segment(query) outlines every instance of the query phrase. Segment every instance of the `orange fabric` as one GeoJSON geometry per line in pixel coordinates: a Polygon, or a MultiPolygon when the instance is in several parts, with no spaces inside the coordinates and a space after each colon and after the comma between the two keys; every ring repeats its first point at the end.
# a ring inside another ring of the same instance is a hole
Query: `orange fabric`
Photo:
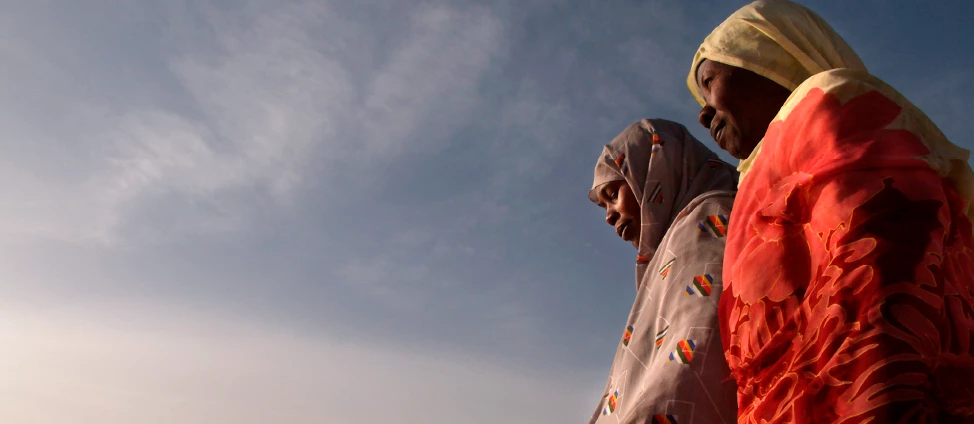
{"type": "Polygon", "coordinates": [[[725,290],[720,304],[721,328],[727,360],[738,384],[739,423],[903,423],[974,422],[974,259],[971,222],[964,212],[965,204],[952,185],[921,159],[931,151],[909,125],[912,109],[860,80],[849,79],[848,83],[819,86],[807,80],[788,101],[790,112],[770,125],[759,155],[742,183],[730,220],[724,272],[725,290]]]}
{"type": "MultiPolygon", "coordinates": [[[[702,107],[704,103],[696,81],[696,71],[701,62],[706,59],[749,70],[794,91],[807,80],[839,69],[868,76],[866,67],[855,52],[838,33],[815,12],[797,3],[787,0],[757,0],[739,9],[729,17],[706,38],[695,54],[687,79],[688,89],[702,107]]],[[[974,221],[974,173],[968,163],[969,152],[952,142],[920,111],[892,89],[884,90],[878,86],[886,84],[870,76],[877,87],[906,110],[902,115],[906,122],[898,123],[916,133],[930,150],[923,158],[940,176],[946,178],[965,202],[965,214],[974,221]]],[[[747,178],[750,166],[763,149],[760,142],[751,155],[738,166],[742,181],[747,178]]]]}

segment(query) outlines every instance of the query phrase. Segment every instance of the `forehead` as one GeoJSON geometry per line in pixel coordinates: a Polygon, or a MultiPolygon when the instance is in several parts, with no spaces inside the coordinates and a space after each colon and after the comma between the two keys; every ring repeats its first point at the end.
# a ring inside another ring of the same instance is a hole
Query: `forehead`
{"type": "Polygon", "coordinates": [[[724,63],[708,59],[703,60],[698,69],[698,76],[705,72],[709,74],[722,73],[734,73],[734,72],[743,69],[738,67],[724,63]]]}
{"type": "Polygon", "coordinates": [[[696,73],[698,79],[702,77],[706,73],[710,73],[716,71],[720,63],[713,61],[709,59],[704,59],[698,66],[696,73]]]}
{"type": "Polygon", "coordinates": [[[609,181],[602,186],[602,190],[617,190],[627,182],[623,179],[609,181]]]}
{"type": "Polygon", "coordinates": [[[606,207],[603,203],[606,197],[608,197],[619,190],[622,186],[626,184],[625,180],[611,180],[595,188],[591,194],[592,200],[599,204],[599,206],[606,207]]]}
{"type": "Polygon", "coordinates": [[[711,61],[708,59],[703,59],[697,66],[695,70],[695,82],[702,96],[706,96],[706,90],[704,86],[703,81],[705,79],[705,75],[712,72],[708,71],[711,61]]]}

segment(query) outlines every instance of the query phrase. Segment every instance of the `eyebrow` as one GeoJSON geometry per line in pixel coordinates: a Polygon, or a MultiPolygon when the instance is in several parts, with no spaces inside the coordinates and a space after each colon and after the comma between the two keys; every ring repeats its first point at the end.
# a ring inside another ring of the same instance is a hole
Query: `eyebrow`
{"type": "Polygon", "coordinates": [[[703,66],[706,61],[706,59],[705,59],[698,64],[696,69],[695,72],[695,78],[698,85],[698,87],[703,88],[702,74],[701,70],[703,66]]]}
{"type": "MultiPolygon", "coordinates": [[[[610,197],[607,191],[611,183],[605,183],[599,190],[599,194],[601,194],[604,198],[608,198],[610,197]]],[[[606,206],[599,204],[604,207],[606,206]]]]}

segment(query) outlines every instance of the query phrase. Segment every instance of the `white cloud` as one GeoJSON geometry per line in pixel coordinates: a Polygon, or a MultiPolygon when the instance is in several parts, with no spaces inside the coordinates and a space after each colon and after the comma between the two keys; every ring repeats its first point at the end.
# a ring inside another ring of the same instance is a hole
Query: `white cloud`
{"type": "Polygon", "coordinates": [[[0,382],[0,422],[65,423],[69,422],[128,423],[295,423],[337,424],[354,423],[523,423],[583,421],[598,394],[590,387],[591,376],[584,373],[549,373],[501,366],[485,359],[442,351],[434,352],[394,345],[362,333],[360,342],[340,342],[331,336],[298,334],[248,320],[150,304],[96,305],[39,310],[9,303],[0,308],[0,370],[5,377],[0,382]]]}
{"type": "MultiPolygon", "coordinates": [[[[8,203],[1,232],[123,247],[192,234],[232,231],[247,224],[250,206],[237,195],[244,192],[264,194],[280,208],[291,204],[293,191],[310,180],[325,180],[407,151],[420,152],[440,147],[450,134],[473,117],[470,112],[481,102],[476,91],[494,56],[503,49],[502,23],[486,9],[423,5],[410,11],[404,30],[390,25],[386,35],[375,36],[377,21],[362,25],[334,10],[329,4],[317,2],[249,2],[227,9],[192,4],[173,8],[163,36],[145,33],[144,61],[167,64],[169,87],[157,73],[136,76],[145,85],[159,88],[155,100],[121,104],[92,97],[88,90],[63,91],[57,102],[66,113],[54,119],[55,132],[47,128],[52,122],[19,122],[5,129],[6,136],[50,150],[77,143],[85,153],[2,158],[9,177],[0,188],[8,203]],[[145,219],[146,204],[162,217],[166,208],[179,209],[178,203],[193,204],[171,212],[176,218],[145,219]],[[37,166],[56,160],[59,170],[37,166]]],[[[34,54],[44,80],[28,82],[38,86],[78,77],[60,69],[56,59],[44,57],[43,50],[17,45],[18,57],[34,54]]],[[[111,73],[113,64],[86,64],[111,73]]],[[[76,41],[80,49],[97,40],[76,41]]]]}
{"type": "Polygon", "coordinates": [[[408,146],[403,142],[411,136],[422,137],[420,143],[443,142],[455,129],[474,118],[468,115],[481,102],[477,91],[480,81],[502,46],[502,24],[489,10],[477,7],[466,10],[460,10],[438,6],[422,6],[409,15],[409,35],[391,55],[387,63],[371,82],[360,118],[367,152],[373,155],[390,155],[409,147],[424,149],[428,146],[408,146]],[[415,132],[420,128],[424,131],[421,136],[415,132]]]}
{"type": "MultiPolygon", "coordinates": [[[[321,5],[299,4],[273,9],[251,10],[234,20],[211,11],[209,20],[217,41],[215,48],[194,48],[170,61],[172,69],[201,110],[202,121],[216,133],[207,140],[217,148],[230,153],[220,162],[231,176],[216,187],[249,182],[266,185],[275,193],[284,193],[301,180],[303,162],[317,145],[332,141],[346,117],[345,111],[353,99],[353,89],[346,67],[329,53],[334,46],[331,39],[316,39],[314,33],[318,26],[330,24],[339,18],[327,14],[321,5]],[[314,21],[320,16],[324,22],[314,21]]],[[[195,167],[200,173],[209,172],[208,156],[201,156],[195,167]]],[[[195,177],[204,185],[216,175],[200,174],[195,177]]]]}

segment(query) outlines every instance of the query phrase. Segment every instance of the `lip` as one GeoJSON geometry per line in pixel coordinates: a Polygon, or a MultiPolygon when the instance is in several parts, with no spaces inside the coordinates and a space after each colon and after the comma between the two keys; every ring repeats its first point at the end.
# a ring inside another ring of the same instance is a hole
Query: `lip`
{"type": "Polygon", "coordinates": [[[719,121],[714,125],[712,126],[710,130],[712,137],[719,146],[724,150],[724,146],[721,139],[722,133],[723,128],[724,130],[725,124],[723,121],[719,121]]]}
{"type": "Polygon", "coordinates": [[[617,235],[622,238],[625,239],[625,235],[627,231],[630,226],[630,221],[629,223],[628,221],[616,227],[616,229],[617,235]]]}

